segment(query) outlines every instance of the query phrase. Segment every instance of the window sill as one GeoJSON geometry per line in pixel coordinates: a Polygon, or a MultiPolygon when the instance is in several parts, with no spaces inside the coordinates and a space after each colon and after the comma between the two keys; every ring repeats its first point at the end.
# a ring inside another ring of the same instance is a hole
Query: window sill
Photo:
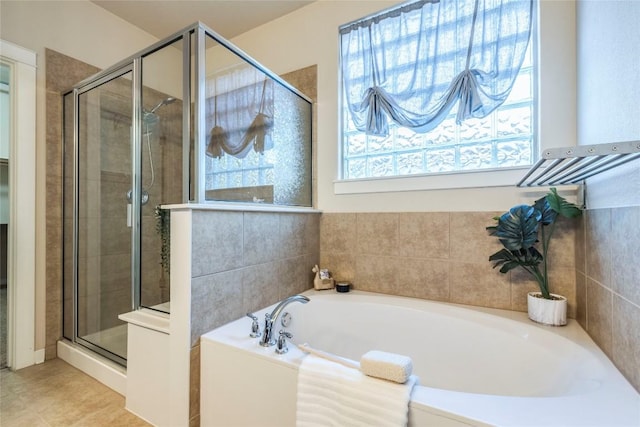
{"type": "Polygon", "coordinates": [[[529,169],[529,167],[520,167],[508,169],[460,172],[442,174],[434,174],[399,177],[389,177],[358,179],[334,180],[334,193],[338,195],[352,194],[396,192],[436,190],[474,188],[493,187],[514,187],[529,169]]]}

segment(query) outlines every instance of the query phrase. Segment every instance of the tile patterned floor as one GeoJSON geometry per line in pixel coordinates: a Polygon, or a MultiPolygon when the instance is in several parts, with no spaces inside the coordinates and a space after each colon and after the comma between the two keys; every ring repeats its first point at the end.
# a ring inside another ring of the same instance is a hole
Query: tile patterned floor
{"type": "Polygon", "coordinates": [[[4,369],[0,371],[0,426],[5,427],[82,427],[120,427],[150,426],[149,424],[126,410],[124,397],[60,359],[53,360],[14,372],[4,369]]]}

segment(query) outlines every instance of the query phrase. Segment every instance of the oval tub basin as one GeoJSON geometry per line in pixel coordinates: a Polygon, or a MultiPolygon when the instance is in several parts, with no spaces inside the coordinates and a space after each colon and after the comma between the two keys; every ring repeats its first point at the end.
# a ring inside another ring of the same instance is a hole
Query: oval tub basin
{"type": "MultiPolygon", "coordinates": [[[[310,291],[304,293],[312,300],[306,304],[292,303],[284,309],[291,314],[291,323],[286,329],[293,334],[287,354],[277,355],[273,347],[265,348],[258,345],[258,338],[249,338],[251,319],[243,318],[203,335],[201,342],[201,421],[203,426],[226,425],[295,426],[297,366],[305,356],[294,344],[306,343],[314,348],[358,361],[365,352],[376,349],[411,356],[419,384],[413,390],[409,414],[409,425],[447,425],[624,426],[640,426],[640,396],[576,322],[570,318],[567,326],[557,328],[538,325],[528,320],[526,313],[466,306],[356,291],[343,294],[330,291],[310,291]]],[[[265,313],[273,310],[273,305],[256,313],[262,324],[265,313]]],[[[274,337],[282,327],[278,320],[274,337]]]]}

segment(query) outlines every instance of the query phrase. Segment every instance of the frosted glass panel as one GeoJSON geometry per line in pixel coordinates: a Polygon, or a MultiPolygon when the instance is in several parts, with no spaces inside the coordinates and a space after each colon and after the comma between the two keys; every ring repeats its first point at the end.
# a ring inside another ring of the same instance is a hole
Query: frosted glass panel
{"type": "Polygon", "coordinates": [[[208,38],[206,48],[206,119],[205,196],[207,200],[238,201],[297,206],[311,206],[311,104],[290,89],[213,39],[208,38]]]}

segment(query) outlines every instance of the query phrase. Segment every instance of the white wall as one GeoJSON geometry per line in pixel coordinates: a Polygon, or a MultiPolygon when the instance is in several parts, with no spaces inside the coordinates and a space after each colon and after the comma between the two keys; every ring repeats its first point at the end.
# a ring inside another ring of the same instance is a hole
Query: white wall
{"type": "Polygon", "coordinates": [[[156,41],[154,37],[118,18],[86,0],[74,1],[12,1],[2,0],[0,7],[0,38],[36,52],[37,56],[36,167],[37,171],[36,184],[36,327],[35,348],[42,349],[45,345],[45,303],[46,291],[45,287],[46,233],[46,192],[46,127],[44,55],[45,48],[49,48],[101,68],[105,68],[131,55],[156,41]]]}
{"type": "MultiPolygon", "coordinates": [[[[618,142],[640,139],[640,47],[640,1],[580,1],[577,8],[578,64],[578,139],[580,145],[618,142]]],[[[592,208],[604,208],[640,205],[640,160],[636,160],[628,165],[591,179],[587,183],[587,207],[592,208]]]]}
{"type": "MultiPolygon", "coordinates": [[[[318,165],[317,178],[318,208],[327,211],[341,212],[358,211],[441,211],[505,210],[517,202],[528,202],[540,194],[539,190],[520,190],[515,187],[516,180],[510,181],[504,187],[355,194],[334,194],[334,181],[338,176],[338,152],[339,148],[338,117],[338,29],[340,25],[394,5],[398,1],[342,1],[321,0],[233,39],[234,43],[267,67],[279,74],[314,64],[318,64],[317,143],[318,165]]],[[[540,3],[540,112],[539,135],[543,148],[576,145],[575,114],[575,2],[544,0],[540,3]]]]}

